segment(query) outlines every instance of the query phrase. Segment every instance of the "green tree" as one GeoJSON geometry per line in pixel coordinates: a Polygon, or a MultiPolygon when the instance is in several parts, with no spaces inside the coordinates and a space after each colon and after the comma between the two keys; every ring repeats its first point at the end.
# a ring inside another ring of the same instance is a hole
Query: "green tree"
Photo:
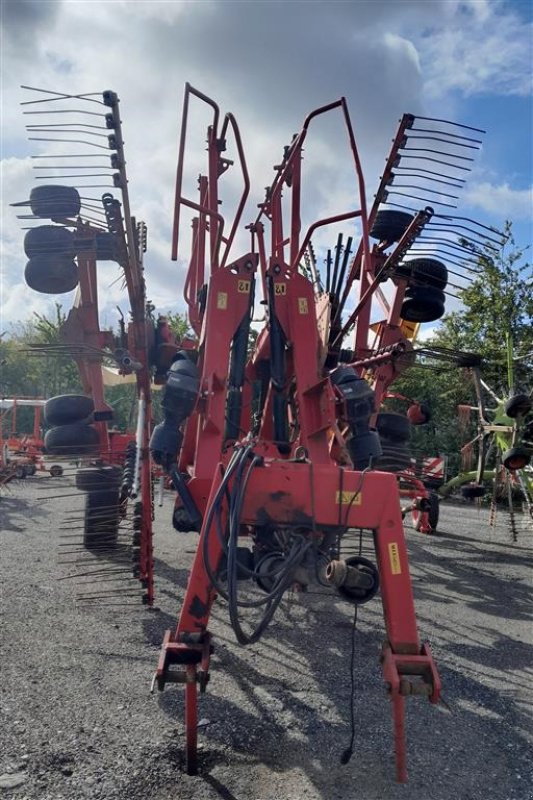
{"type": "MultiPolygon", "coordinates": [[[[515,389],[531,390],[531,362],[524,357],[533,350],[533,283],[531,267],[524,258],[525,250],[516,247],[512,234],[512,225],[508,221],[504,229],[508,238],[500,253],[488,248],[470,247],[475,260],[476,275],[468,287],[458,293],[463,309],[451,312],[444,317],[432,338],[423,343],[429,352],[434,347],[477,353],[482,356],[481,377],[501,396],[508,394],[506,336],[510,336],[515,354],[515,389]]],[[[415,428],[413,432],[413,443],[415,450],[429,455],[450,454],[450,468],[452,472],[460,468],[459,449],[473,429],[473,423],[467,431],[461,430],[456,408],[460,404],[468,405],[476,402],[475,390],[466,370],[428,358],[422,358],[393,385],[392,389],[412,398],[427,402],[432,412],[432,420],[428,425],[415,428]]]]}
{"type": "Polygon", "coordinates": [[[168,312],[165,314],[169,327],[176,338],[179,342],[183,338],[193,336],[187,315],[179,312],[168,312]]]}

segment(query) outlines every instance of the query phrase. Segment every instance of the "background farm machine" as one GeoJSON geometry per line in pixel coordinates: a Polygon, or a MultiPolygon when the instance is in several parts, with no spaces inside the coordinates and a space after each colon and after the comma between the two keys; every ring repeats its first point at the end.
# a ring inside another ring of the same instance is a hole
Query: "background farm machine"
{"type": "MultiPolygon", "coordinates": [[[[215,597],[225,599],[237,641],[247,645],[260,639],[287,590],[304,592],[312,581],[330,587],[357,608],[381,592],[386,636],[381,656],[384,679],[392,702],[398,779],[405,782],[404,700],[409,694],[440,701],[440,683],[429,647],[418,636],[402,521],[401,495],[409,497],[421,531],[435,528],[435,510],[424,483],[413,476],[408,445],[410,425],[427,422],[429,409],[411,400],[407,416],[386,409],[391,383],[418,358],[433,358],[468,366],[469,354],[448,351],[430,352],[413,344],[419,324],[442,317],[450,272],[464,279],[475,268],[469,244],[499,240],[475,223],[449,213],[479,142],[464,125],[403,115],[372,205],[367,208],[363,175],[345,98],[312,111],[284,153],[254,221],[247,226],[249,244],[233,255],[251,184],[237,121],[206,95],[186,85],[179,146],[172,251],[174,261],[183,249],[185,208],[192,217],[192,235],[184,294],[195,342],[175,342],[164,319],[155,320],[146,301],[143,265],[145,227],[131,218],[117,96],[113,93],[73,96],[46,93],[53,104],[76,99],[92,122],[31,125],[32,132],[59,131],[71,141],[100,117],[111,153],[112,179],[123,203],[106,191],[100,205],[70,186],[40,185],[30,194],[31,219],[49,218],[56,224],[34,227],[26,235],[26,282],[37,291],[60,293],[79,287],[64,329],[61,351],[68,350],[78,365],[85,395],[53,398],[44,409],[51,428],[44,439],[48,452],[81,455],[86,462],[76,475],[77,488],[87,493],[82,548],[98,554],[116,552],[118,531],[131,499],[135,508],[127,547],[148,604],[153,603],[152,498],[150,458],[167,473],[177,493],[172,523],[178,531],[199,531],[198,545],[176,629],[166,633],[153,683],[162,691],[168,682],[184,683],[187,771],[197,769],[197,692],[207,688],[213,642],[207,625],[215,597]],[[343,122],[354,181],[355,207],[303,225],[305,193],[302,188],[303,147],[317,118],[335,113],[343,122]],[[99,328],[96,277],[98,261],[112,258],[120,264],[131,304],[131,323],[116,336],[99,328]],[[110,431],[113,413],[104,396],[101,362],[112,357],[122,373],[136,375],[139,412],[135,438],[110,431]],[[192,200],[185,192],[190,101],[205,103],[212,118],[207,130],[207,169],[198,178],[198,193],[192,200]],[[231,224],[221,210],[222,179],[236,161],[243,184],[231,224]],[[344,222],[353,232],[346,240],[340,232],[320,267],[312,237],[344,222]],[[164,420],[152,430],[151,381],[164,383],[161,405],[164,420]],[[251,335],[254,307],[261,305],[266,313],[255,338],[251,335]],[[393,202],[394,196],[432,204],[419,209],[393,202]]],[[[76,178],[62,169],[56,177],[76,178]]],[[[353,737],[343,764],[353,752],[353,737]]]]}

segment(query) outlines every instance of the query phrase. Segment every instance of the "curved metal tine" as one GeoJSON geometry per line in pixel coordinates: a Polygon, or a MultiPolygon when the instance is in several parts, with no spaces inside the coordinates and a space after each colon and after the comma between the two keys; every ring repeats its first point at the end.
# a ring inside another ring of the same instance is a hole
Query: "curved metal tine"
{"type": "MultiPolygon", "coordinates": [[[[40,126],[33,128],[25,128],[31,133],[43,133],[48,132],[52,133],[77,134],[77,133],[94,136],[100,138],[107,139],[107,135],[88,130],[72,129],[62,126],[57,130],[47,126],[40,126]]],[[[99,126],[91,126],[95,128],[99,126]]]]}
{"type": "Polygon", "coordinates": [[[22,105],[38,104],[60,100],[69,99],[82,100],[99,104],[104,105],[103,100],[95,100],[94,96],[102,97],[102,93],[98,92],[75,94],[62,93],[51,90],[42,89],[37,87],[32,87],[25,85],[21,85],[22,89],[33,91],[54,96],[37,100],[24,101],[19,104],[22,105]]]}
{"type": "Polygon", "coordinates": [[[113,167],[109,165],[93,164],[88,165],[78,164],[63,164],[61,165],[45,165],[47,166],[34,165],[31,169],[38,170],[56,170],[89,169],[107,169],[112,171],[113,167]]]}
{"type": "Polygon", "coordinates": [[[33,110],[31,111],[23,111],[22,114],[27,115],[58,114],[75,113],[94,116],[102,117],[104,114],[104,112],[98,112],[90,111],[83,109],[48,109],[44,111],[33,110]]]}
{"type": "Polygon", "coordinates": [[[458,224],[451,224],[453,225],[440,227],[435,225],[433,230],[443,232],[452,231],[457,237],[465,240],[466,241],[471,241],[475,244],[480,244],[487,247],[492,250],[496,251],[500,248],[488,244],[489,241],[501,246],[500,240],[490,237],[485,234],[479,233],[466,226],[456,225],[458,224]],[[476,236],[482,241],[477,241],[477,240],[457,231],[457,229],[468,231],[472,236],[476,236]]]}
{"type": "MultiPolygon", "coordinates": [[[[434,176],[438,176],[442,178],[447,178],[465,185],[466,179],[459,176],[453,175],[449,175],[446,173],[437,172],[433,170],[426,169],[417,165],[411,166],[401,166],[401,164],[397,164],[394,166],[394,170],[408,170],[413,169],[419,172],[434,176]]],[[[427,180],[432,180],[431,178],[427,180]]]]}
{"type": "Polygon", "coordinates": [[[421,242],[432,241],[442,243],[451,248],[455,250],[459,250],[466,253],[471,254],[471,250],[467,247],[458,243],[458,240],[449,239],[443,238],[436,236],[427,236],[422,234],[416,238],[416,243],[421,242]]]}
{"type": "MultiPolygon", "coordinates": [[[[460,197],[446,193],[439,190],[434,190],[429,188],[425,186],[396,184],[397,183],[393,182],[389,185],[399,188],[411,188],[439,195],[453,199],[458,199],[460,197]]],[[[403,177],[402,175],[397,177],[403,177]]]]}
{"type": "Polygon", "coordinates": [[[404,263],[406,257],[412,258],[425,257],[431,257],[432,254],[446,260],[446,265],[451,264],[460,268],[476,274],[482,274],[483,270],[477,270],[471,267],[467,267],[464,263],[452,260],[450,254],[438,247],[435,248],[409,249],[406,253],[403,259],[399,262],[400,264],[404,263]]]}
{"type": "Polygon", "coordinates": [[[30,158],[32,159],[71,158],[100,158],[105,157],[101,154],[89,153],[82,154],[41,154],[31,155],[30,158]]]}
{"type": "MultiPolygon", "coordinates": [[[[471,168],[464,166],[447,162],[441,160],[426,156],[417,156],[405,155],[403,151],[401,154],[401,158],[417,159],[421,161],[428,162],[438,163],[456,169],[469,172],[471,171],[471,168]]],[[[469,159],[469,160],[473,161],[473,159],[469,159]]]]}
{"type": "MultiPolygon", "coordinates": [[[[473,142],[481,144],[483,143],[482,140],[475,139],[446,131],[445,134],[448,137],[462,139],[473,142]]],[[[420,128],[412,127],[408,129],[410,131],[426,133],[435,133],[435,129],[420,128]]]]}
{"type": "Polygon", "coordinates": [[[479,222],[479,221],[461,216],[448,214],[440,214],[438,213],[433,216],[446,219],[455,219],[467,222],[482,228],[493,233],[498,234],[501,240],[506,241],[508,240],[509,236],[495,228],[484,224],[479,222]]]}
{"type": "Polygon", "coordinates": [[[426,250],[430,250],[432,249],[446,251],[446,259],[456,258],[463,264],[476,264],[478,263],[477,259],[467,258],[461,253],[468,253],[472,256],[472,249],[455,246],[452,241],[448,244],[446,239],[438,239],[420,241],[416,240],[413,244],[419,246],[419,249],[426,250]],[[436,241],[438,244],[433,245],[426,242],[436,241]],[[454,251],[459,250],[459,252],[454,251]]]}
{"type": "Polygon", "coordinates": [[[78,174],[74,174],[44,175],[35,176],[35,180],[52,180],[56,179],[61,180],[81,177],[85,178],[92,177],[90,178],[101,177],[111,177],[106,173],[86,173],[78,174]]]}
{"type": "MultiPolygon", "coordinates": [[[[481,148],[474,145],[468,145],[461,142],[456,142],[443,139],[439,137],[426,135],[418,136],[411,136],[409,132],[405,133],[410,141],[423,141],[428,140],[440,142],[452,145],[456,147],[460,147],[468,149],[478,150],[481,148]]],[[[440,131],[435,131],[436,133],[440,131]]]]}
{"type": "Polygon", "coordinates": [[[476,128],[474,127],[444,119],[415,115],[415,119],[419,120],[423,120],[441,123],[451,125],[455,127],[459,127],[463,129],[475,131],[476,132],[485,134],[487,132],[485,130],[476,128]]]}
{"type": "Polygon", "coordinates": [[[388,189],[385,196],[392,195],[398,195],[420,200],[429,203],[429,202],[451,208],[457,208],[457,206],[452,204],[441,202],[434,199],[422,197],[417,195],[394,191],[388,189]]]}
{"type": "MultiPolygon", "coordinates": [[[[408,152],[413,152],[432,153],[437,155],[441,155],[445,156],[459,160],[473,162],[474,158],[463,156],[456,155],[445,151],[444,152],[436,149],[427,148],[423,148],[401,147],[402,154],[407,151],[408,152]]],[[[449,166],[454,166],[453,164],[449,166]]]]}
{"type": "Polygon", "coordinates": [[[43,141],[50,142],[73,143],[79,143],[105,150],[109,152],[109,147],[107,146],[97,144],[97,143],[84,140],[70,139],[44,138],[36,137],[28,137],[28,141],[43,141]]]}
{"type": "MultiPolygon", "coordinates": [[[[105,125],[98,125],[87,123],[75,122],[67,123],[69,122],[54,123],[44,122],[42,123],[30,124],[25,126],[26,130],[41,130],[55,128],[69,129],[73,127],[86,128],[93,128],[99,130],[108,130],[105,125]]],[[[103,133],[98,135],[104,135],[103,133]]]]}
{"type": "MultiPolygon", "coordinates": [[[[415,172],[408,172],[398,175],[395,171],[391,173],[393,178],[397,175],[399,178],[408,177],[413,177],[422,179],[432,183],[444,184],[453,188],[461,189],[466,182],[466,179],[455,178],[454,176],[450,176],[450,180],[445,180],[432,177],[430,178],[421,173],[427,173],[432,172],[427,170],[418,170],[414,166],[415,172]],[[454,179],[458,183],[453,183],[454,179]]],[[[408,170],[411,168],[398,166],[395,170],[408,170]]],[[[430,173],[433,175],[438,173],[430,173]]]]}

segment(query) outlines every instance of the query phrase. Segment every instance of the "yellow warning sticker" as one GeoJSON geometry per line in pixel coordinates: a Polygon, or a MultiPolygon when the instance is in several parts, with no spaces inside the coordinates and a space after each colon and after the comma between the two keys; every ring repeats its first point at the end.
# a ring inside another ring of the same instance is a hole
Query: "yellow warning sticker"
{"type": "Polygon", "coordinates": [[[298,297],[298,309],[300,314],[308,314],[308,303],[307,298],[303,297],[304,298],[300,297],[299,299],[298,297]]]}
{"type": "Polygon", "coordinates": [[[248,280],[240,280],[239,279],[237,288],[239,293],[245,293],[249,295],[251,282],[248,280]]]}
{"type": "Polygon", "coordinates": [[[362,502],[362,497],[361,492],[345,491],[336,491],[336,504],[347,505],[354,505],[359,506],[362,502]]]}
{"type": "Polygon", "coordinates": [[[228,294],[225,292],[217,292],[217,309],[222,310],[226,310],[228,303],[228,294]]]}
{"type": "Polygon", "coordinates": [[[280,282],[276,282],[274,286],[275,295],[286,295],[287,286],[286,283],[280,282]]]}
{"type": "Polygon", "coordinates": [[[395,541],[388,544],[389,558],[392,575],[398,575],[402,572],[400,559],[399,554],[398,545],[395,541]]]}

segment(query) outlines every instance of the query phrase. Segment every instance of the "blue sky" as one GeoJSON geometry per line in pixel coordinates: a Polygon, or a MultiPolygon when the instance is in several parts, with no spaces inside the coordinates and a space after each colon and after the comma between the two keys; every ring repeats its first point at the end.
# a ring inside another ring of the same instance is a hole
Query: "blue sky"
{"type": "MultiPolygon", "coordinates": [[[[23,230],[10,203],[27,198],[34,183],[29,155],[37,151],[27,141],[19,103],[25,99],[21,83],[69,92],[116,90],[121,99],[133,212],[149,224],[148,293],[160,311],[182,309],[183,265],[170,262],[170,221],[181,101],[185,80],[216,98],[224,109],[234,112],[240,124],[252,178],[252,203],[243,223],[249,221],[285,145],[310,109],[343,95],[347,96],[371,198],[399,118],[404,111],[456,120],[488,131],[457,212],[498,228],[512,218],[518,245],[525,247],[532,242],[531,207],[533,119],[531,95],[532,33],[530,0],[368,0],[345,2],[196,0],[192,2],[145,0],[73,0],[58,3],[45,0],[2,0],[2,329],[36,311],[47,313],[57,298],[68,309],[73,296],[50,297],[32,292],[24,283],[23,230]]],[[[353,205],[344,154],[326,125],[307,154],[309,173],[307,191],[316,212],[353,205]]],[[[104,267],[101,279],[103,322],[114,323],[114,306],[123,299],[110,264],[104,267]]],[[[192,161],[199,164],[204,150],[201,134],[193,144],[192,161]]]]}

